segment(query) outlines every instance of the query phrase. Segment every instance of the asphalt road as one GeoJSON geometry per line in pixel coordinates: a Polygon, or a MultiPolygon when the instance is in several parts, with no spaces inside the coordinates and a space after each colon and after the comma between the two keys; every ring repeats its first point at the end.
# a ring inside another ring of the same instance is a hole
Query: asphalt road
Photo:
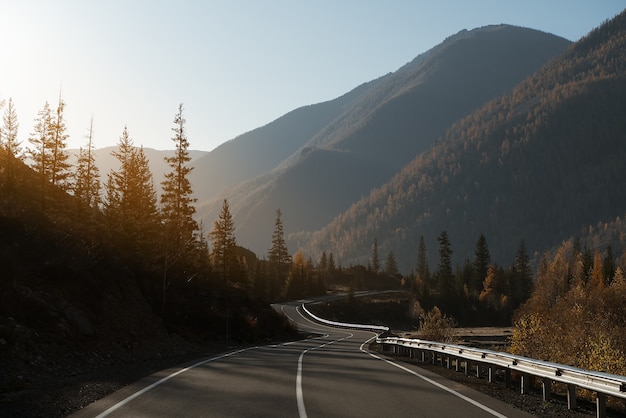
{"type": "Polygon", "coordinates": [[[278,307],[304,331],[316,333],[316,337],[289,343],[248,348],[205,359],[177,368],[162,371],[125,388],[93,404],[73,415],[74,418],[92,417],[377,417],[529,417],[530,415],[483,394],[414,366],[392,360],[367,351],[367,343],[376,336],[373,332],[332,328],[314,323],[305,317],[296,303],[278,307]]]}

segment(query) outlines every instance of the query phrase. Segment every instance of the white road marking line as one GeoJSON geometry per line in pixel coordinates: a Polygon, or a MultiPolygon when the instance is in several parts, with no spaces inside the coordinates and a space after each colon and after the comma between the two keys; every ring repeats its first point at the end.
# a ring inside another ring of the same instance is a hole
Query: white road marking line
{"type": "Polygon", "coordinates": [[[405,367],[390,360],[383,358],[368,351],[362,348],[376,337],[372,337],[361,345],[360,350],[365,353],[379,360],[381,360],[426,381],[427,382],[456,396],[481,409],[499,418],[507,418],[506,416],[466,396],[431,379],[405,367]]]}
{"type": "Polygon", "coordinates": [[[249,348],[242,349],[214,357],[209,358],[196,363],[188,367],[182,369],[169,375],[150,385],[119,402],[96,416],[96,418],[104,418],[134,399],[138,397],[157,386],[176,376],[194,368],[210,362],[218,360],[253,349],[257,348],[259,347],[247,347],[249,348]]]}
{"type": "MultiPolygon", "coordinates": [[[[334,343],[339,342],[354,336],[354,334],[336,329],[339,333],[346,334],[346,336],[336,340],[329,341],[316,347],[310,348],[303,351],[299,356],[296,380],[296,394],[299,416],[299,418],[307,418],[307,414],[305,405],[302,384],[303,377],[302,379],[303,362],[305,354],[313,350],[321,349],[334,343]]],[[[320,324],[311,321],[300,312],[298,306],[294,309],[303,319],[315,325],[315,328],[311,327],[313,329],[319,331],[320,324]]],[[[284,305],[281,309],[286,316],[291,320],[293,320],[284,310],[284,305]]],[[[326,338],[331,335],[327,334],[320,338],[326,338]]]]}
{"type": "Polygon", "coordinates": [[[296,383],[296,393],[297,401],[299,416],[301,418],[307,418],[307,414],[306,409],[304,403],[302,385],[302,365],[304,356],[308,350],[304,350],[300,355],[298,361],[298,365],[296,383]]]}

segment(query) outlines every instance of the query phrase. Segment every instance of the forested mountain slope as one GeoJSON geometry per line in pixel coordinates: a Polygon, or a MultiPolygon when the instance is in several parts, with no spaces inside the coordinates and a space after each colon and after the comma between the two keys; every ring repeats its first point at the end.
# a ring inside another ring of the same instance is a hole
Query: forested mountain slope
{"type": "Polygon", "coordinates": [[[442,230],[448,231],[458,264],[472,255],[478,237],[482,232],[486,236],[495,262],[510,263],[521,239],[530,250],[541,250],[554,245],[564,238],[578,233],[582,226],[623,215],[626,207],[626,117],[626,13],[622,13],[573,45],[567,52],[516,87],[513,92],[492,101],[451,127],[432,149],[420,155],[389,182],[365,197],[312,236],[305,250],[313,256],[331,251],[342,264],[366,263],[376,237],[381,252],[393,251],[404,271],[414,268],[419,237],[425,236],[432,260],[436,260],[437,237],[442,230]]]}
{"type": "Polygon", "coordinates": [[[364,195],[385,182],[419,153],[425,150],[457,120],[491,99],[510,89],[567,47],[569,41],[555,36],[529,29],[501,25],[460,32],[398,70],[367,85],[367,91],[356,98],[344,112],[324,126],[295,153],[285,160],[274,170],[249,181],[241,183],[212,203],[200,202],[200,215],[208,221],[214,218],[223,196],[228,198],[238,226],[237,235],[241,243],[260,253],[265,251],[272,227],[272,213],[280,207],[284,215],[286,232],[311,231],[324,225],[364,195]]]}

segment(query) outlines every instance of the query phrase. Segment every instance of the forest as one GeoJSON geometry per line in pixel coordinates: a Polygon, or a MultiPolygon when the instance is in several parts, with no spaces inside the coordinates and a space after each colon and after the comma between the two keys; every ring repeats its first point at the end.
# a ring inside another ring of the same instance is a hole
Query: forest
{"type": "Polygon", "coordinates": [[[295,331],[285,318],[274,311],[267,302],[293,295],[325,293],[323,280],[309,273],[307,261],[297,253],[292,263],[282,237],[282,222],[277,209],[275,235],[268,237],[268,259],[259,261],[255,255],[237,245],[227,200],[219,217],[208,231],[194,219],[195,203],[189,181],[188,148],[182,104],[173,118],[172,138],[177,152],[167,159],[170,169],[158,194],[142,147],[134,146],[129,130],[124,126],[114,155],[120,162],[119,170],[111,171],[103,181],[93,158],[93,140],[90,127],[86,147],[81,149],[75,167],[69,162],[63,100],[53,109],[47,102],[38,115],[27,147],[17,141],[18,119],[11,99],[5,105],[0,140],[0,343],[0,388],[20,385],[21,380],[69,372],[78,373],[108,364],[134,362],[200,350],[208,345],[295,338],[295,331]]]}

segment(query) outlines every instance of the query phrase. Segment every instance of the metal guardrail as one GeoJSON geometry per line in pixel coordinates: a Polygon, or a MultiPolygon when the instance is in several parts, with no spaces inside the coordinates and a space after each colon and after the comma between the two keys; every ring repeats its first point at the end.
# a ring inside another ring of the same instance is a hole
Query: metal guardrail
{"type": "MultiPolygon", "coordinates": [[[[422,361],[426,361],[428,355],[434,364],[438,358],[450,368],[454,362],[457,371],[461,369],[462,362],[467,375],[474,364],[478,375],[481,367],[487,368],[490,383],[498,370],[504,371],[506,386],[510,386],[512,371],[520,374],[520,389],[522,394],[527,393],[529,389],[530,377],[537,377],[542,379],[543,396],[545,401],[550,398],[552,385],[555,381],[567,385],[568,408],[573,410],[576,406],[576,388],[588,389],[596,393],[596,403],[597,417],[602,418],[606,417],[606,401],[608,395],[626,400],[626,377],[605,373],[585,370],[571,366],[543,361],[496,351],[423,340],[392,337],[381,338],[380,334],[375,341],[383,347],[383,352],[417,358],[417,354],[422,353],[422,361]]],[[[302,303],[302,309],[312,318],[321,323],[336,327],[377,331],[381,333],[389,331],[389,327],[374,325],[352,324],[325,320],[313,314],[302,303]]]]}
{"type": "Polygon", "coordinates": [[[309,316],[315,320],[323,324],[335,327],[355,329],[361,329],[381,332],[381,333],[389,331],[389,327],[376,325],[353,324],[330,321],[319,317],[310,312],[303,303],[301,307],[305,312],[309,316]]]}
{"type": "Polygon", "coordinates": [[[476,366],[476,373],[480,374],[480,366],[487,368],[490,382],[495,370],[501,370],[505,372],[505,384],[510,387],[511,372],[516,372],[521,375],[520,388],[522,394],[528,393],[530,377],[538,377],[542,379],[543,396],[545,401],[550,398],[552,385],[555,382],[567,384],[568,409],[576,408],[576,388],[588,389],[596,393],[596,403],[597,417],[602,418],[606,417],[606,396],[611,396],[626,399],[626,377],[612,374],[590,371],[571,366],[548,362],[505,353],[462,346],[422,340],[391,337],[379,338],[375,340],[383,346],[383,353],[386,349],[392,348],[393,353],[413,357],[418,352],[431,352],[433,364],[440,356],[441,362],[450,367],[454,361],[458,371],[461,367],[461,362],[465,362],[465,371],[468,375],[472,364],[476,366]]]}

